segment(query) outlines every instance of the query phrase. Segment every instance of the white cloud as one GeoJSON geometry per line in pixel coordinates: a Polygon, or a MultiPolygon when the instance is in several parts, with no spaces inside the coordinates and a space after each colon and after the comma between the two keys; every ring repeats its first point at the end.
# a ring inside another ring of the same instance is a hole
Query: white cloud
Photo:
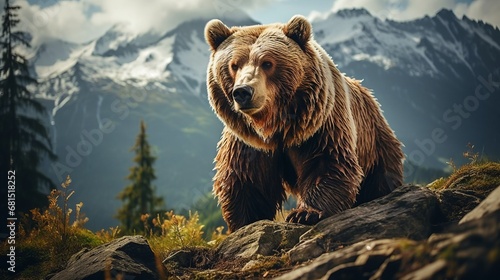
{"type": "Polygon", "coordinates": [[[109,0],[105,1],[95,0],[90,0],[90,2],[102,10],[90,16],[93,24],[100,25],[110,25],[118,23],[127,23],[132,30],[137,32],[152,31],[164,31],[170,29],[183,21],[196,18],[203,16],[211,17],[215,16],[215,11],[210,1],[196,0],[171,1],[157,0],[140,1],[134,0],[109,0]]]}
{"type": "Polygon", "coordinates": [[[212,1],[200,0],[150,0],[146,1],[128,0],[62,0],[49,7],[42,7],[36,4],[30,4],[25,0],[19,0],[18,3],[22,6],[21,13],[21,18],[25,29],[39,39],[54,37],[74,42],[85,42],[95,38],[102,34],[113,25],[125,22],[130,29],[129,31],[138,33],[148,31],[165,32],[175,27],[180,23],[191,19],[235,16],[234,9],[251,9],[258,5],[266,5],[270,0],[249,1],[239,0],[216,0],[212,1]]]}
{"type": "Polygon", "coordinates": [[[455,13],[460,16],[464,14],[473,19],[479,19],[489,23],[498,27],[500,27],[500,1],[496,0],[474,0],[470,5],[465,4],[461,4],[456,6],[455,13]]]}
{"type": "MultiPolygon", "coordinates": [[[[272,7],[276,18],[286,12],[280,5],[290,5],[294,1],[276,0],[259,0],[255,1],[237,0],[150,0],[146,1],[128,0],[70,0],[50,1],[55,4],[48,7],[36,4],[30,4],[25,0],[19,0],[15,2],[23,7],[20,12],[23,28],[34,36],[38,41],[50,37],[54,37],[75,42],[85,42],[96,38],[101,35],[113,25],[120,23],[127,23],[132,32],[138,33],[148,31],[166,32],[182,22],[192,19],[236,16],[235,9],[241,9],[245,11],[252,11],[261,10],[265,7],[272,7]]],[[[426,14],[433,15],[439,10],[443,8],[453,9],[458,16],[466,15],[471,18],[478,19],[500,26],[500,0],[474,0],[468,3],[456,0],[438,0],[430,1],[410,0],[334,0],[330,12],[344,8],[363,7],[376,16],[398,20],[407,20],[421,17],[426,14]]],[[[304,10],[304,14],[310,12],[316,8],[312,1],[308,11],[304,10]]],[[[311,15],[327,14],[324,12],[316,12],[311,15]]]]}
{"type": "Polygon", "coordinates": [[[75,42],[85,42],[103,33],[109,26],[104,25],[94,24],[88,17],[86,13],[89,9],[89,5],[82,1],[61,1],[54,5],[47,7],[42,7],[35,4],[31,5],[25,0],[20,0],[16,2],[22,7],[19,14],[23,29],[27,31],[34,36],[35,41],[42,41],[48,38],[53,37],[75,42]]]}
{"type": "Polygon", "coordinates": [[[164,32],[176,26],[180,23],[193,19],[205,18],[207,19],[221,17],[229,18],[240,14],[233,12],[237,9],[251,9],[258,5],[265,5],[269,0],[248,1],[242,0],[216,0],[212,1],[202,0],[150,0],[146,1],[128,0],[87,0],[94,5],[100,8],[100,11],[92,15],[91,20],[94,24],[100,25],[107,24],[115,24],[118,22],[124,22],[129,24],[133,31],[142,32],[150,30],[155,31],[164,32]]]}

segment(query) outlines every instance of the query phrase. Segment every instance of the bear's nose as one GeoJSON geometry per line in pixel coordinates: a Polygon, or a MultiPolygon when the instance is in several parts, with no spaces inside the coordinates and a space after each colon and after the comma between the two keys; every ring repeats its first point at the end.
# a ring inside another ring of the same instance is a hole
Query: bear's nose
{"type": "Polygon", "coordinates": [[[238,86],[234,88],[232,93],[234,101],[238,103],[241,107],[249,107],[252,97],[254,90],[251,86],[245,85],[241,85],[243,86],[238,86]]]}

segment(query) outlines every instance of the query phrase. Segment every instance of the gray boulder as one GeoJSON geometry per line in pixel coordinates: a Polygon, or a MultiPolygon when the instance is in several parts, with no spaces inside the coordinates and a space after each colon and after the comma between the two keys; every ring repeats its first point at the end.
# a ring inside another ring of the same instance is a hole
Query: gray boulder
{"type": "Polygon", "coordinates": [[[299,241],[299,237],[311,227],[297,224],[271,222],[273,221],[263,220],[244,227],[230,235],[217,247],[217,252],[221,259],[238,257],[243,258],[251,258],[258,255],[267,256],[273,255],[283,250],[288,250],[295,246],[299,241]]]}
{"type": "MultiPolygon", "coordinates": [[[[83,280],[122,279],[132,279],[136,280],[147,279],[159,279],[159,275],[163,275],[163,271],[158,272],[155,260],[155,256],[145,238],[141,236],[126,236],[97,247],[91,250],[85,249],[72,256],[68,262],[65,269],[54,275],[50,280],[83,280]]],[[[164,270],[160,264],[159,269],[164,270]]]]}
{"type": "Polygon", "coordinates": [[[365,240],[395,238],[409,238],[415,240],[421,240],[427,238],[432,232],[432,222],[439,217],[438,199],[434,193],[426,188],[411,185],[401,187],[386,196],[333,216],[322,221],[300,237],[300,242],[294,248],[289,251],[291,262],[299,262],[314,258],[326,252],[330,251],[365,240]]]}

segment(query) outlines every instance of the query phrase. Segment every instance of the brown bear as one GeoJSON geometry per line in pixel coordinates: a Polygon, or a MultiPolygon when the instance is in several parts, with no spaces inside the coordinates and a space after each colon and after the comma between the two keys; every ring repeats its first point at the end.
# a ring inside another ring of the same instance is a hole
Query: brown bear
{"type": "Polygon", "coordinates": [[[290,222],[305,224],[316,224],[319,220],[389,193],[402,184],[402,167],[403,155],[400,143],[384,118],[377,102],[369,90],[360,85],[360,81],[346,77],[338,70],[330,57],[313,38],[311,25],[303,16],[294,16],[288,23],[229,28],[219,20],[212,20],[205,26],[205,37],[211,49],[211,54],[207,72],[207,85],[210,105],[223,123],[224,127],[215,160],[214,192],[222,208],[223,216],[231,232],[256,220],[273,219],[289,193],[297,197],[297,205],[285,219],[290,222]]]}

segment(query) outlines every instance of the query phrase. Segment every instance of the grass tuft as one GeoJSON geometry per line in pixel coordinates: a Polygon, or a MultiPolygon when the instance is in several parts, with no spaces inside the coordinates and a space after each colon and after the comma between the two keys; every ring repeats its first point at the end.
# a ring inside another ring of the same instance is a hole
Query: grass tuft
{"type": "Polygon", "coordinates": [[[449,163],[454,172],[447,177],[443,177],[436,180],[429,184],[428,187],[434,190],[439,191],[450,189],[472,189],[480,192],[484,191],[484,196],[486,196],[491,190],[500,185],[500,163],[490,160],[485,157],[480,157],[479,154],[474,152],[474,146],[470,144],[467,147],[467,151],[463,153],[463,156],[470,161],[460,167],[456,167],[453,160],[450,159],[449,163]]]}

